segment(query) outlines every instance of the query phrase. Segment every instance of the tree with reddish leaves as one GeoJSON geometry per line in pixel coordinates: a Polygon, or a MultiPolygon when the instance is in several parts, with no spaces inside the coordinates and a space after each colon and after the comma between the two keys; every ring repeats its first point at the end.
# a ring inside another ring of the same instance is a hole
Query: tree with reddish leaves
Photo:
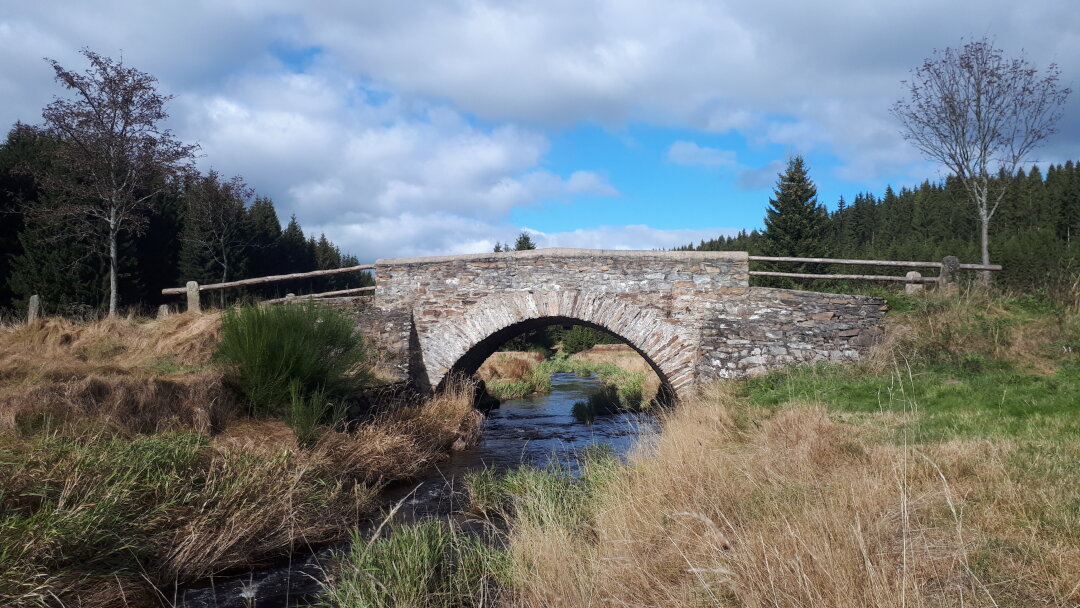
{"type": "MultiPolygon", "coordinates": [[[[959,49],[947,48],[924,62],[905,83],[908,95],[893,106],[892,113],[901,121],[903,137],[927,157],[946,166],[962,184],[976,211],[979,222],[982,264],[989,264],[989,225],[1006,193],[1006,187],[1031,151],[1054,132],[1070,89],[1059,87],[1059,68],[1052,63],[1042,74],[1024,59],[1008,59],[987,38],[965,44],[959,49]]],[[[983,272],[983,283],[989,283],[990,272],[983,272]]]]}
{"type": "Polygon", "coordinates": [[[172,98],[156,91],[157,78],[84,48],[81,53],[91,65],[84,73],[69,71],[54,60],[47,60],[55,71],[56,80],[74,95],[69,99],[57,98],[43,109],[44,125],[38,129],[55,141],[51,169],[36,176],[44,190],[58,203],[46,211],[74,218],[81,237],[89,237],[107,251],[109,262],[109,316],[116,315],[118,300],[118,241],[122,234],[140,235],[147,226],[146,210],[175,178],[192,170],[197,145],[185,145],[160,125],[167,116],[164,104],[172,98]]]}

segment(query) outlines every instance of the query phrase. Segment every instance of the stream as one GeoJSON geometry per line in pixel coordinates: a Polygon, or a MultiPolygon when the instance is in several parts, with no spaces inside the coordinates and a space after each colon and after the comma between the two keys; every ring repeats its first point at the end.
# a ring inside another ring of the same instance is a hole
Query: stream
{"type": "MultiPolygon", "coordinates": [[[[555,462],[572,474],[578,469],[577,455],[589,444],[606,443],[620,457],[626,457],[637,438],[654,434],[655,425],[649,415],[624,413],[597,417],[591,426],[580,422],[571,414],[573,405],[602,385],[596,377],[579,377],[569,372],[551,375],[551,393],[506,401],[489,412],[484,423],[480,443],[473,448],[455,453],[426,476],[396,486],[384,492],[388,507],[398,505],[398,520],[413,521],[429,516],[447,516],[461,512],[467,501],[462,481],[466,473],[487,468],[501,471],[524,465],[542,467],[555,462]]],[[[279,608],[311,605],[317,598],[326,569],[332,562],[332,553],[348,548],[346,543],[337,543],[290,559],[271,567],[209,581],[204,586],[179,590],[167,598],[178,608],[279,608]]],[[[375,528],[377,522],[368,524],[368,533],[375,528]]]]}

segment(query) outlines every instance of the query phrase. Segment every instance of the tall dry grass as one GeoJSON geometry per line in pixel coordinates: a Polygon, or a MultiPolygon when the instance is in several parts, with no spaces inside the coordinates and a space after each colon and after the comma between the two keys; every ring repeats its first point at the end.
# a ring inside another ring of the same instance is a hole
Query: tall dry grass
{"type": "MultiPolygon", "coordinates": [[[[598,487],[586,505],[585,525],[552,512],[549,517],[511,518],[510,549],[515,566],[516,606],[852,606],[1068,606],[1080,601],[1080,545],[1075,537],[1061,537],[1039,527],[1038,516],[1047,501],[1068,502],[1052,477],[1019,480],[1007,463],[1017,452],[1011,443],[979,440],[915,446],[884,441],[880,424],[855,426],[834,422],[822,407],[807,403],[791,404],[773,415],[741,406],[729,387],[710,384],[701,395],[668,414],[658,440],[598,487]]],[[[901,419],[876,421],[900,425],[901,419]]]]}
{"type": "Polygon", "coordinates": [[[220,320],[217,314],[192,315],[184,314],[150,322],[115,317],[87,325],[57,318],[48,318],[0,332],[0,429],[44,427],[59,429],[71,424],[104,425],[119,433],[145,433],[184,429],[206,432],[223,427],[234,414],[234,400],[222,385],[222,375],[207,365],[216,343],[220,320]]]}
{"type": "Polygon", "coordinates": [[[1080,345],[1080,282],[1073,293],[1058,294],[1057,300],[1041,299],[1029,294],[1007,295],[972,286],[954,293],[935,291],[913,296],[897,294],[889,299],[895,310],[887,318],[887,329],[885,341],[876,347],[872,358],[873,372],[889,372],[897,359],[913,365],[963,363],[966,357],[994,359],[1041,373],[1051,373],[1057,369],[1064,353],[1075,352],[1080,345]]]}
{"type": "Polygon", "coordinates": [[[0,535],[0,606],[68,605],[73,606],[168,605],[169,589],[229,569],[255,564],[312,545],[339,538],[376,510],[378,491],[388,483],[414,475],[476,439],[482,418],[472,407],[474,387],[457,381],[441,395],[385,412],[349,430],[327,429],[310,445],[303,445],[284,421],[240,416],[217,371],[208,365],[216,342],[218,315],[177,315],[161,321],[111,320],[85,325],[50,318],[27,327],[10,328],[0,335],[0,535]]]}

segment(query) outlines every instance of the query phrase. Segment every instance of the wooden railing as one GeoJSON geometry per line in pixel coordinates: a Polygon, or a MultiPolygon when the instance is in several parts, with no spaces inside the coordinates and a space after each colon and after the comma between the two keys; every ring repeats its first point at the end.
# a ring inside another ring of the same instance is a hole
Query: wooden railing
{"type": "MultiPolygon", "coordinates": [[[[961,264],[956,256],[947,256],[940,262],[868,260],[763,256],[747,256],[750,262],[803,263],[902,268],[925,268],[938,269],[938,277],[924,277],[917,271],[909,271],[906,276],[888,275],[797,273],[772,271],[749,271],[750,276],[779,277],[784,278],[904,282],[909,292],[919,289],[925,284],[951,285],[957,283],[959,270],[1002,271],[1001,265],[961,264]]],[[[337,274],[373,270],[373,263],[343,268],[269,276],[205,285],[190,280],[185,287],[162,289],[162,295],[187,295],[187,310],[197,311],[201,309],[200,292],[337,274]]],[[[360,294],[375,291],[375,286],[368,286],[299,296],[289,295],[284,298],[270,299],[262,303],[267,304],[297,299],[307,299],[360,294]]],[[[162,305],[161,314],[167,313],[167,305],[162,305]]]]}
{"type": "MultiPolygon", "coordinates": [[[[200,292],[255,285],[292,280],[371,270],[376,267],[372,264],[367,264],[342,268],[276,275],[205,285],[201,285],[194,281],[188,281],[185,287],[167,288],[160,291],[164,295],[187,295],[187,311],[201,311],[200,292]]],[[[294,299],[306,299],[366,293],[375,290],[374,286],[363,287],[297,296],[290,294],[284,298],[263,301],[267,304],[294,299]]],[[[159,314],[168,310],[167,306],[163,304],[159,314]]]]}
{"type": "Polygon", "coordinates": [[[806,263],[836,265],[914,268],[934,268],[939,270],[938,277],[924,277],[917,271],[909,271],[906,276],[888,275],[833,274],[777,272],[778,271],[749,271],[749,275],[754,276],[779,277],[805,279],[857,280],[896,282],[902,282],[908,285],[908,291],[914,291],[916,286],[929,283],[945,285],[956,284],[960,270],[995,271],[1003,270],[1001,265],[963,264],[954,256],[947,256],[940,262],[867,260],[824,258],[783,257],[773,256],[747,256],[750,262],[806,263]]]}

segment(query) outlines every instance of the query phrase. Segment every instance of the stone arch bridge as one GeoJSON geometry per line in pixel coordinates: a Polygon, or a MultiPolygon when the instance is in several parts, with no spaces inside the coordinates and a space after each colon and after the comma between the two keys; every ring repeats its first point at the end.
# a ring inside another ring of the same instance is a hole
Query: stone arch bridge
{"type": "Polygon", "coordinates": [[[424,390],[436,387],[453,372],[472,373],[505,341],[525,331],[552,324],[581,324],[602,328],[624,339],[653,366],[671,396],[684,396],[697,381],[755,376],[775,367],[815,361],[854,361],[866,356],[869,347],[883,336],[884,300],[878,298],[754,287],[750,287],[746,252],[691,252],[542,249],[488,254],[377,260],[375,270],[377,286],[373,296],[339,300],[339,305],[356,305],[358,325],[371,341],[374,351],[403,379],[424,390]]]}

